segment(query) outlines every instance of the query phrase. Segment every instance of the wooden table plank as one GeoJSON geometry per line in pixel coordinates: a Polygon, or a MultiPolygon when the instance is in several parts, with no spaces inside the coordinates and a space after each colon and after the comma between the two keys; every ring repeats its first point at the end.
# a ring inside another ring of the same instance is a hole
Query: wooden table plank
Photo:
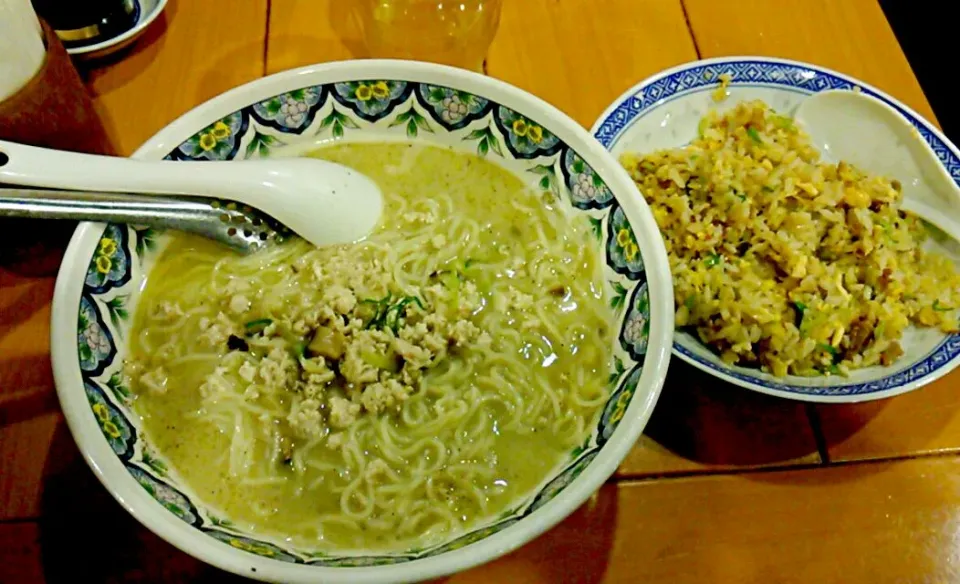
{"type": "MultiPolygon", "coordinates": [[[[767,55],[798,59],[826,66],[857,77],[890,93],[935,123],[935,118],[909,65],[876,0],[747,0],[737,3],[736,18],[730,18],[732,3],[709,0],[685,0],[691,26],[702,57],[743,54],[767,55]]],[[[818,408],[830,460],[849,460],[904,456],[925,453],[960,450],[960,418],[956,415],[960,382],[960,370],[917,392],[876,403],[822,406],[818,408]]]]}
{"type": "Polygon", "coordinates": [[[696,54],[679,0],[604,0],[601,9],[595,0],[535,0],[504,1],[500,27],[487,59],[487,74],[511,83],[540,97],[558,107],[587,128],[617,96],[644,78],[670,66],[696,59],[696,54]]]}
{"type": "Polygon", "coordinates": [[[33,583],[42,584],[45,580],[41,551],[40,530],[38,524],[30,523],[0,524],[0,582],[9,583],[33,583]]]}
{"type": "Polygon", "coordinates": [[[49,334],[50,304],[55,280],[55,276],[26,276],[0,268],[0,408],[8,397],[15,392],[30,391],[36,389],[52,389],[53,384],[49,358],[49,334]]]}
{"type": "MultiPolygon", "coordinates": [[[[44,479],[48,471],[46,467],[54,434],[62,419],[56,411],[55,397],[50,393],[48,412],[34,413],[20,420],[4,420],[10,413],[4,413],[5,406],[0,406],[0,440],[0,521],[29,518],[35,519],[41,516],[44,479]]],[[[22,412],[13,411],[16,415],[22,412]]]]}
{"type": "Polygon", "coordinates": [[[935,124],[935,117],[879,5],[876,0],[756,0],[684,0],[691,28],[702,58],[735,55],[761,55],[795,59],[832,68],[870,83],[898,98],[935,124]]]}
{"type": "Polygon", "coordinates": [[[54,284],[54,276],[26,276],[0,268],[0,520],[39,516],[39,503],[45,457],[56,422],[56,414],[51,414],[57,407],[50,363],[49,342],[50,301],[54,284]]]}
{"type": "MultiPolygon", "coordinates": [[[[673,584],[710,582],[777,583],[836,582],[953,582],[960,578],[955,540],[960,516],[960,460],[950,457],[800,470],[609,484],[564,522],[531,543],[497,561],[441,581],[447,584],[518,582],[529,584],[669,582],[673,584]]],[[[0,525],[0,582],[63,582],[77,567],[63,557],[96,558],[103,552],[102,541],[110,540],[110,561],[87,561],[84,570],[97,582],[242,582],[186,556],[143,529],[114,502],[97,499],[95,505],[60,505],[58,521],[0,525]],[[77,537],[76,525],[83,525],[84,537],[77,537]]]]}
{"type": "Polygon", "coordinates": [[[592,582],[622,583],[645,582],[695,583],[710,582],[777,583],[806,582],[950,582],[960,577],[956,563],[955,538],[960,490],[960,461],[951,458],[742,475],[701,477],[638,483],[623,483],[605,488],[596,500],[532,544],[488,566],[447,580],[448,584],[512,581],[529,583],[592,582]]]}
{"type": "Polygon", "coordinates": [[[954,453],[960,451],[960,374],[955,372],[923,388],[891,399],[854,405],[817,407],[828,450],[829,459],[833,461],[846,461],[897,457],[908,455],[954,453]]]}
{"type": "Polygon", "coordinates": [[[264,71],[264,46],[267,23],[267,0],[248,0],[230,3],[229,9],[221,3],[171,0],[165,12],[128,54],[111,64],[91,70],[87,75],[89,87],[96,97],[95,104],[120,155],[128,155],[156,132],[193,107],[237,85],[260,77],[264,71]]]}
{"type": "Polygon", "coordinates": [[[673,359],[664,389],[642,438],[618,469],[617,476],[621,478],[752,469],[756,468],[819,464],[821,460],[814,435],[804,406],[798,403],[766,396],[727,384],[692,367],[677,359],[673,359]]]}
{"type": "Polygon", "coordinates": [[[356,22],[352,14],[350,3],[336,0],[271,0],[266,66],[268,74],[288,69],[317,63],[355,58],[361,58],[365,56],[356,22]]]}

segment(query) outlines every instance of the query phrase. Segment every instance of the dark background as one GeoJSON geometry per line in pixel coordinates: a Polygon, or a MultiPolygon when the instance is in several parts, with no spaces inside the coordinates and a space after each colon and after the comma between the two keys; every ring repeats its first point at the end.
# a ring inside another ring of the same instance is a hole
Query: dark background
{"type": "Polygon", "coordinates": [[[960,70],[954,66],[950,56],[960,52],[960,23],[952,16],[954,12],[948,8],[956,3],[952,0],[878,0],[881,6],[946,136],[956,144],[960,138],[960,112],[957,95],[960,88],[960,70]]]}

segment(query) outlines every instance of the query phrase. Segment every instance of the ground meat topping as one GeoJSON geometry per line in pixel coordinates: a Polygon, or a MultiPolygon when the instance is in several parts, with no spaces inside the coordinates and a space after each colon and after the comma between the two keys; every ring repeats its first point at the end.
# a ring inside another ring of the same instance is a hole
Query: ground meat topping
{"type": "MultiPolygon", "coordinates": [[[[360,262],[336,254],[321,261],[295,261],[295,276],[320,293],[294,299],[275,313],[289,315],[280,321],[265,315],[261,300],[244,286],[232,280],[220,303],[227,308],[214,319],[201,319],[200,336],[202,343],[231,352],[205,381],[201,390],[207,398],[219,395],[234,382],[243,384],[245,399],[290,399],[291,409],[286,421],[295,435],[309,440],[347,429],[364,415],[396,411],[404,401],[419,391],[424,374],[446,360],[452,353],[493,341],[473,320],[486,303],[477,285],[456,268],[440,271],[423,288],[402,290],[393,288],[389,271],[378,259],[360,262]]],[[[522,305],[530,297],[517,294],[522,305]]]]}

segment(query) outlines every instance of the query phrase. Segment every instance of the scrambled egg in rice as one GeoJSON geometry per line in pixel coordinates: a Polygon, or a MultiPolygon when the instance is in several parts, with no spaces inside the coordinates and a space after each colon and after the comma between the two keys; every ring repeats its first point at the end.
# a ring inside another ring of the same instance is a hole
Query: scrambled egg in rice
{"type": "Polygon", "coordinates": [[[903,352],[900,341],[907,326],[936,327],[947,333],[959,332],[960,276],[950,259],[921,249],[928,232],[921,221],[900,211],[901,184],[887,177],[870,176],[849,164],[820,162],[819,154],[789,117],[778,114],[761,101],[741,102],[726,114],[711,113],[701,121],[698,138],[686,147],[643,155],[628,153],[621,158],[652,210],[665,240],[674,279],[677,327],[689,327],[727,363],[758,367],[777,376],[844,374],[855,368],[893,363],[903,352]]]}

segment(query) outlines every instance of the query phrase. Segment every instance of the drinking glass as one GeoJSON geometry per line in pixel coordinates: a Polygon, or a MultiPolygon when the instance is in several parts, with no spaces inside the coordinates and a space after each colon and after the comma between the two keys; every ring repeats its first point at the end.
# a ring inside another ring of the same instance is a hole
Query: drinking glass
{"type": "Polygon", "coordinates": [[[358,0],[355,6],[367,51],[370,57],[404,59],[433,62],[481,72],[489,49],[499,24],[502,0],[358,0]]]}

